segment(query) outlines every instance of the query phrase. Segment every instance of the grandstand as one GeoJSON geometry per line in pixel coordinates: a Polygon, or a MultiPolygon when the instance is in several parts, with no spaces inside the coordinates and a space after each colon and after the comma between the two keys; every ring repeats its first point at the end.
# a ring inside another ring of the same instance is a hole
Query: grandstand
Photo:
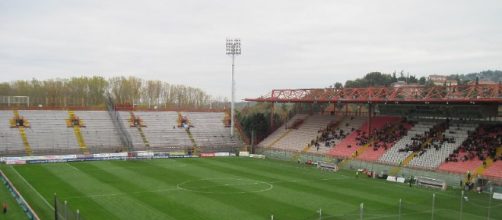
{"type": "MultiPolygon", "coordinates": [[[[502,101],[500,85],[475,84],[475,85],[422,87],[418,86],[397,87],[306,89],[275,89],[270,93],[262,97],[246,99],[248,101],[276,103],[307,103],[328,104],[326,110],[335,115],[338,123],[325,127],[326,131],[321,131],[321,152],[309,149],[308,153],[317,153],[342,160],[362,160],[391,167],[388,169],[398,173],[402,167],[417,169],[455,173],[462,176],[468,171],[486,178],[502,178],[497,169],[500,165],[502,150],[502,136],[497,131],[489,133],[477,132],[478,128],[500,123],[497,119],[499,115],[498,106],[502,101]],[[482,149],[464,146],[464,142],[474,138],[483,140],[491,136],[493,140],[485,140],[491,144],[482,149]],[[367,119],[356,112],[348,112],[348,109],[361,109],[361,105],[367,109],[367,119]]],[[[283,129],[278,129],[257,146],[262,147],[292,149],[275,144],[286,141],[291,132],[283,129]]],[[[318,134],[309,134],[311,140],[316,140],[318,134]]],[[[309,117],[316,117],[311,112],[309,117]]],[[[318,124],[320,128],[326,124],[318,124]]]]}
{"type": "MultiPolygon", "coordinates": [[[[113,120],[107,111],[78,111],[56,110],[22,110],[18,111],[6,110],[0,110],[0,120],[3,125],[0,129],[0,152],[4,155],[36,155],[80,153],[82,154],[123,151],[124,147],[120,139],[120,133],[114,125],[113,120]],[[30,127],[12,127],[11,123],[14,117],[22,117],[30,127]],[[78,118],[79,126],[73,126],[70,121],[72,117],[78,118]]],[[[185,148],[199,145],[206,147],[231,146],[241,146],[242,144],[238,137],[230,138],[229,129],[225,127],[223,122],[224,114],[220,112],[189,112],[183,113],[192,118],[193,126],[190,130],[193,135],[195,143],[191,140],[189,133],[185,129],[177,127],[178,113],[170,111],[119,111],[120,123],[124,126],[135,150],[161,150],[172,149],[185,150],[185,148]],[[140,118],[144,127],[131,127],[131,114],[140,118]]]]}

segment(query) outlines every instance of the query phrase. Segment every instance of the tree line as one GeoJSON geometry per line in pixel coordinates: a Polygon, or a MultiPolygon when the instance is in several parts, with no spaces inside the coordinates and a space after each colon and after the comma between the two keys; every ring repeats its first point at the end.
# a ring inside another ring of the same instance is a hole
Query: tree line
{"type": "Polygon", "coordinates": [[[0,83],[0,96],[26,96],[30,97],[30,105],[65,106],[95,106],[97,107],[105,105],[105,95],[109,93],[116,104],[129,104],[151,108],[155,107],[162,108],[208,108],[221,109],[226,105],[227,100],[223,98],[216,98],[211,96],[201,89],[184,85],[172,84],[158,80],[145,80],[134,76],[126,77],[123,76],[106,79],[100,76],[95,76],[89,77],[84,76],[80,77],[64,78],[42,80],[35,79],[0,83]]]}

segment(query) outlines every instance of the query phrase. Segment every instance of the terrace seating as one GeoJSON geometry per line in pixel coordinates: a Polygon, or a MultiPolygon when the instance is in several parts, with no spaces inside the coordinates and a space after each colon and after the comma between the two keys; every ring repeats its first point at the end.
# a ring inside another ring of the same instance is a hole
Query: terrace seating
{"type": "MultiPolygon", "coordinates": [[[[359,129],[355,126],[362,121],[356,121],[356,124],[350,125],[348,126],[353,128],[351,133],[344,139],[335,146],[329,153],[330,155],[344,157],[348,157],[352,156],[357,149],[358,146],[362,146],[368,143],[369,139],[367,136],[368,126],[370,125],[366,121],[359,129]]],[[[391,123],[399,120],[399,117],[385,116],[379,116],[372,118],[372,127],[375,131],[383,127],[388,123],[391,123]]],[[[357,119],[364,121],[364,118],[357,119]]]]}
{"type": "Polygon", "coordinates": [[[488,159],[492,159],[495,161],[498,159],[502,159],[497,153],[497,149],[502,145],[502,125],[482,125],[474,132],[470,132],[468,138],[463,142],[461,146],[449,155],[439,169],[444,171],[453,172],[464,173],[468,171],[473,171],[477,168],[483,165],[483,162],[488,159]]]}
{"type": "MultiPolygon", "coordinates": [[[[130,135],[131,139],[134,149],[139,150],[146,150],[146,147],[144,142],[137,127],[131,127],[130,116],[131,118],[130,112],[119,111],[120,119],[121,117],[121,122],[124,126],[126,130],[130,135]]],[[[142,125],[148,127],[143,120],[142,125]]]]}
{"type": "MultiPolygon", "coordinates": [[[[182,115],[187,117],[190,122],[191,128],[190,126],[189,130],[197,145],[200,146],[212,147],[219,146],[237,146],[241,145],[239,138],[230,136],[230,128],[225,126],[224,121],[225,114],[222,112],[183,112],[182,115]]],[[[237,135],[236,131],[233,135],[237,135]]]]}
{"type": "Polygon", "coordinates": [[[502,159],[495,161],[491,166],[484,171],[483,175],[488,177],[501,178],[502,178],[502,159]]]}
{"type": "MultiPolygon", "coordinates": [[[[476,158],[474,158],[469,160],[463,161],[454,161],[444,162],[437,168],[440,170],[450,172],[461,173],[465,173],[468,171],[474,173],[475,170],[482,165],[483,161],[480,160],[476,158]]],[[[469,154],[465,152],[461,152],[457,154],[459,158],[463,158],[469,155],[469,154]]]]}
{"type": "Polygon", "coordinates": [[[31,128],[26,128],[25,131],[29,143],[34,154],[59,153],[79,153],[80,149],[75,136],[73,129],[67,127],[66,120],[68,117],[68,111],[37,110],[24,110],[19,112],[19,114],[30,120],[31,128]]]}
{"type": "Polygon", "coordinates": [[[75,111],[75,114],[79,116],[81,120],[85,123],[86,127],[80,129],[84,139],[87,146],[90,150],[92,152],[109,151],[110,149],[114,150],[118,150],[122,146],[119,135],[115,128],[111,119],[108,112],[104,111],[75,111]]]}
{"type": "Polygon", "coordinates": [[[309,116],[306,114],[297,114],[290,119],[290,120],[280,127],[276,129],[273,133],[268,136],[257,145],[259,147],[270,147],[270,145],[274,144],[277,140],[284,136],[288,131],[291,131],[291,127],[294,123],[295,121],[300,120],[304,120],[309,116]]]}
{"type": "MultiPolygon", "coordinates": [[[[133,113],[142,119],[144,124],[147,126],[142,129],[149,143],[151,148],[180,147],[189,147],[193,146],[193,145],[188,135],[184,129],[177,127],[178,113],[176,112],[145,112],[137,111],[133,113]]],[[[142,140],[138,137],[132,137],[137,146],[141,146],[142,140]]],[[[129,130],[132,136],[136,136],[133,131],[129,130]]],[[[121,118],[124,120],[124,117],[121,118]]]]}
{"type": "Polygon", "coordinates": [[[291,150],[297,151],[301,151],[305,149],[309,144],[312,145],[318,137],[318,131],[322,128],[326,127],[329,123],[335,119],[334,116],[322,115],[314,115],[305,119],[303,123],[296,129],[291,129],[288,134],[281,139],[276,142],[273,146],[275,148],[291,150]]]}
{"type": "Polygon", "coordinates": [[[331,148],[342,141],[347,136],[352,132],[352,126],[360,127],[364,121],[364,118],[345,117],[339,120],[342,121],[336,121],[328,124],[327,128],[319,130],[320,137],[318,143],[319,149],[315,148],[317,147],[310,148],[311,153],[312,152],[327,153],[331,148]]]}
{"type": "Polygon", "coordinates": [[[403,120],[399,122],[390,123],[381,129],[377,131],[373,142],[369,148],[362,153],[357,159],[363,160],[370,161],[377,161],[388,149],[392,148],[397,141],[407,134],[408,130],[413,127],[413,122],[408,122],[403,120]]]}
{"type": "Polygon", "coordinates": [[[0,154],[6,155],[13,154],[24,154],[25,151],[22,139],[18,129],[14,128],[10,128],[9,120],[14,116],[12,111],[0,110],[0,154]]]}
{"type": "Polygon", "coordinates": [[[413,144],[414,140],[417,135],[421,136],[430,130],[433,126],[438,123],[435,121],[420,121],[415,124],[408,132],[405,136],[395,143],[393,147],[386,151],[383,155],[378,161],[384,163],[395,165],[399,164],[414,152],[412,151],[406,150],[409,146],[413,144]]]}
{"type": "Polygon", "coordinates": [[[429,147],[413,158],[409,165],[428,169],[432,169],[437,167],[452,153],[460,146],[462,142],[466,140],[469,132],[473,131],[478,126],[475,124],[452,124],[448,129],[444,131],[443,136],[444,140],[433,140],[429,147]]]}

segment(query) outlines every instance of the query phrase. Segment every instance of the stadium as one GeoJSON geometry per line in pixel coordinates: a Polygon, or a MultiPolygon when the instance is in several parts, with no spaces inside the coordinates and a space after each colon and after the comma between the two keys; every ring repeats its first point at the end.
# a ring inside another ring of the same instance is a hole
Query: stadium
{"type": "Polygon", "coordinates": [[[307,1],[303,0],[247,1],[154,0],[138,1],[107,0],[69,1],[32,1],[2,0],[0,4],[0,191],[1,219],[58,220],[396,220],[502,220],[502,30],[502,1],[443,0],[431,2],[414,0],[307,1]]]}
{"type": "Polygon", "coordinates": [[[264,96],[245,99],[250,102],[267,103],[273,116],[276,104],[284,103],[304,108],[278,126],[272,116],[268,122],[276,129],[260,141],[247,135],[239,121],[235,119],[235,136],[231,135],[230,111],[222,109],[177,110],[115,103],[110,93],[105,96],[106,109],[85,106],[59,106],[46,100],[43,105],[26,97],[3,96],[1,115],[2,188],[2,195],[9,198],[10,208],[19,218],[42,219],[336,219],[499,219],[502,189],[502,150],[499,105],[502,101],[502,86],[498,84],[458,85],[400,86],[356,88],[276,89],[264,96]]]}

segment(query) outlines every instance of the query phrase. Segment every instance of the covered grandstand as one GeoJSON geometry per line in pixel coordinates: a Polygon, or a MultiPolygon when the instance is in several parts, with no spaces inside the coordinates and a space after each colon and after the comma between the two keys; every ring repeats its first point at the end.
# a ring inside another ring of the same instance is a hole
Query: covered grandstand
{"type": "Polygon", "coordinates": [[[465,179],[466,173],[478,179],[488,179],[499,182],[502,178],[502,124],[500,120],[499,106],[502,102],[502,86],[498,84],[473,84],[471,85],[350,88],[296,89],[277,89],[262,97],[244,99],[248,101],[272,103],[272,112],[276,103],[299,103],[324,106],[321,111],[293,117],[258,145],[258,149],[267,152],[283,151],[292,160],[309,157],[314,158],[331,158],[351,167],[373,168],[391,175],[403,175],[416,172],[436,173],[445,176],[452,176],[450,184],[458,185],[458,181],[472,182],[476,179],[465,179]],[[290,126],[300,119],[304,121],[295,128],[290,126]],[[325,118],[315,123],[315,118],[325,118]],[[475,138],[483,141],[473,142],[475,138]]]}

